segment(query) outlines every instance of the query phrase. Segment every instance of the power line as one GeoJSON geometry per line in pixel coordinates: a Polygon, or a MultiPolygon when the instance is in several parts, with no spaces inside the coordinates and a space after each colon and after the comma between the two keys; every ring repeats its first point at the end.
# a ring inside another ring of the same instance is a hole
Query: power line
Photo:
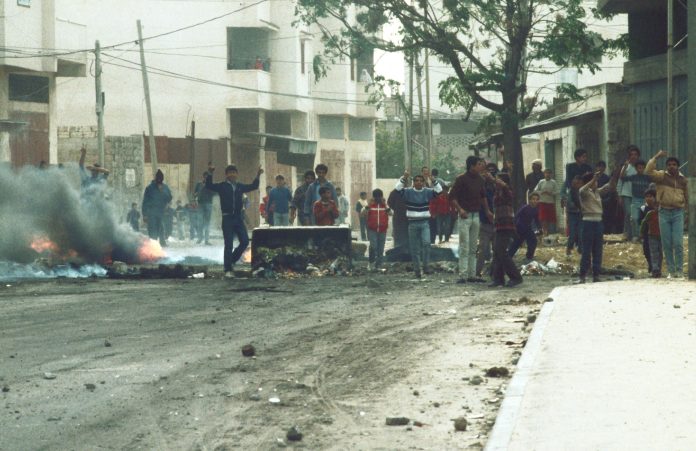
{"type": "MultiPolygon", "coordinates": [[[[363,101],[332,98],[311,96],[296,94],[262,90],[224,83],[211,80],[208,80],[154,67],[148,65],[147,71],[153,74],[188,81],[240,90],[250,92],[310,100],[349,104],[362,105],[367,103],[363,101]]],[[[105,64],[111,65],[137,71],[141,70],[139,63],[110,55],[106,55],[113,59],[119,60],[138,67],[127,66],[111,62],[105,64]]]]}
{"type": "MultiPolygon", "coordinates": [[[[212,22],[258,5],[270,0],[260,0],[256,2],[242,7],[224,14],[196,23],[169,31],[143,38],[143,42],[149,40],[169,35],[203,25],[212,22]]],[[[79,53],[92,52],[92,48],[85,49],[51,53],[52,54],[42,54],[13,56],[3,56],[3,58],[22,59],[26,58],[47,57],[53,57],[70,55],[79,53]]],[[[102,47],[102,50],[112,49],[135,42],[137,42],[137,38],[119,43],[102,47]]]]}

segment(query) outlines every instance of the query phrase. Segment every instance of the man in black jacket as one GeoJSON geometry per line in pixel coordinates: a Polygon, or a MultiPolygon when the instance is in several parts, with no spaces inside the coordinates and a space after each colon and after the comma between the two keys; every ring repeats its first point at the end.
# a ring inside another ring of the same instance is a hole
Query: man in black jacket
{"type": "Polygon", "coordinates": [[[218,183],[212,183],[212,177],[215,167],[209,164],[205,185],[206,189],[219,194],[222,214],[222,228],[224,240],[224,264],[225,278],[234,278],[233,266],[247,248],[249,240],[243,217],[243,194],[258,189],[259,185],[259,176],[265,171],[259,166],[256,178],[249,184],[237,183],[238,171],[235,165],[228,165],[225,170],[226,181],[218,183]],[[233,251],[233,241],[235,234],[240,242],[233,251]]]}

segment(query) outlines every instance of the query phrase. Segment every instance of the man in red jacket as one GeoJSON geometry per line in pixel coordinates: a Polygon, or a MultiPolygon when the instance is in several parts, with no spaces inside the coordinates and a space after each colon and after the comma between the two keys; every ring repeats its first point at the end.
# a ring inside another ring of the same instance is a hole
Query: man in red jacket
{"type": "Polygon", "coordinates": [[[382,263],[386,238],[386,234],[388,227],[390,209],[387,206],[384,197],[383,191],[379,189],[375,189],[372,193],[373,199],[369,202],[367,207],[363,209],[361,213],[367,220],[368,237],[370,245],[369,250],[369,269],[379,270],[382,263]]]}

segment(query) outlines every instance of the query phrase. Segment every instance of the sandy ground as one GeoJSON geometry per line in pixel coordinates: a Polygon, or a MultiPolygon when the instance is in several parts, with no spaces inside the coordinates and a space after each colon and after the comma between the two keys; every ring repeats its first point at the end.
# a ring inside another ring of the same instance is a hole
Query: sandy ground
{"type": "Polygon", "coordinates": [[[567,283],[568,277],[531,277],[517,290],[455,285],[453,274],[437,274],[424,281],[414,281],[408,273],[323,277],[288,280],[234,279],[127,281],[93,279],[11,283],[0,285],[0,450],[39,449],[272,449],[284,446],[313,449],[478,449],[484,445],[509,378],[485,378],[485,369],[502,365],[511,371],[528,332],[527,315],[536,312],[553,287],[567,283]],[[286,431],[295,424],[304,435],[301,442],[287,442],[286,431]],[[412,420],[407,426],[386,426],[386,417],[404,416],[412,420]],[[465,432],[455,432],[452,419],[465,416],[470,424],[465,432]],[[242,357],[241,346],[250,343],[256,347],[257,358],[242,357]],[[483,377],[481,385],[470,384],[475,376],[483,377]]]}

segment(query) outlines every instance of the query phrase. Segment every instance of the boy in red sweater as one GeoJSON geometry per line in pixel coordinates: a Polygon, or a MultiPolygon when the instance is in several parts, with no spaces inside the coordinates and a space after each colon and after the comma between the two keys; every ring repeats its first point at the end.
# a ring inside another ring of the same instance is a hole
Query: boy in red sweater
{"type": "Polygon", "coordinates": [[[315,224],[318,226],[332,226],[339,215],[338,209],[335,202],[332,198],[332,193],[330,188],[326,187],[321,187],[319,190],[320,199],[314,203],[313,212],[315,219],[315,224]]]}
{"type": "Polygon", "coordinates": [[[431,216],[436,219],[437,231],[437,235],[439,239],[439,244],[449,240],[450,220],[452,207],[451,206],[448,195],[448,187],[443,185],[443,191],[431,201],[430,208],[431,216]]]}
{"type": "Polygon", "coordinates": [[[390,209],[386,206],[382,189],[375,189],[372,193],[373,198],[369,203],[367,207],[362,210],[361,215],[367,219],[367,232],[370,245],[369,250],[369,264],[368,269],[379,270],[382,263],[389,219],[390,209]]]}

